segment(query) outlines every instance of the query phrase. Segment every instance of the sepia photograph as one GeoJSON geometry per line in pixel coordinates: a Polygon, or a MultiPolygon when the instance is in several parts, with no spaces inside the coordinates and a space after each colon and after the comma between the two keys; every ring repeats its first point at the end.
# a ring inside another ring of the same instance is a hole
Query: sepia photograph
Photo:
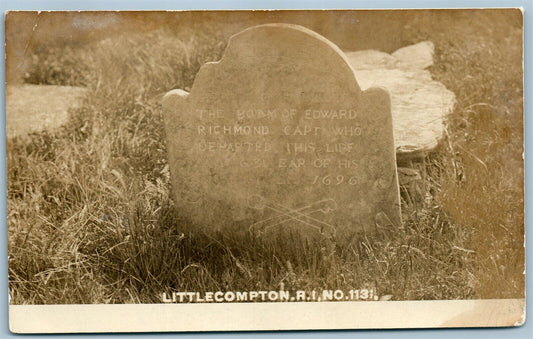
{"type": "Polygon", "coordinates": [[[16,333],[271,330],[319,329],[520,326],[525,320],[524,126],[523,11],[515,7],[494,9],[193,11],[12,11],[5,13],[8,275],[11,330],[16,333]],[[213,322],[199,321],[213,313],[213,322]]]}

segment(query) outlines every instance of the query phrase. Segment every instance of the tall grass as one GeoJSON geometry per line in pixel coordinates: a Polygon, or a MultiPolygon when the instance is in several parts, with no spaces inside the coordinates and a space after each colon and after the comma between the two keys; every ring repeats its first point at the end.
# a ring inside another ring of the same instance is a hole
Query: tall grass
{"type": "MultiPolygon", "coordinates": [[[[194,226],[174,207],[169,195],[169,178],[159,95],[172,88],[189,89],[201,64],[219,59],[226,42],[214,26],[211,31],[196,30],[179,35],[164,29],[136,35],[119,36],[81,46],[55,46],[37,52],[26,82],[86,86],[91,89],[81,108],[72,111],[69,122],[56,132],[40,132],[8,141],[8,229],[10,296],[13,304],[161,302],[161,293],[173,290],[212,291],[218,290],[339,289],[374,288],[378,295],[392,295],[395,300],[523,297],[523,188],[521,84],[519,29],[503,21],[498,34],[480,24],[471,29],[470,18],[448,14],[448,19],[412,22],[408,43],[430,38],[438,48],[433,74],[457,94],[459,105],[448,123],[447,136],[440,148],[415,165],[424,176],[422,195],[414,197],[402,186],[403,225],[397,229],[341,243],[330,239],[300,240],[280,236],[266,240],[240,234],[203,235],[193,232],[194,226]],[[455,27],[446,26],[452,16],[455,27]]],[[[490,20],[482,14],[478,20],[490,20]]]]}
{"type": "MultiPolygon", "coordinates": [[[[441,36],[435,40],[437,48],[436,65],[432,70],[436,78],[456,93],[458,104],[447,125],[446,156],[443,160],[446,174],[441,181],[441,187],[437,197],[447,214],[458,224],[472,229],[470,248],[475,251],[476,297],[482,298],[523,297],[525,287],[524,190],[523,85],[521,16],[519,10],[504,12],[492,11],[455,14],[458,19],[470,24],[447,27],[446,37],[441,36]]],[[[425,22],[430,29],[445,25],[446,16],[432,17],[432,23],[425,22]]]]}

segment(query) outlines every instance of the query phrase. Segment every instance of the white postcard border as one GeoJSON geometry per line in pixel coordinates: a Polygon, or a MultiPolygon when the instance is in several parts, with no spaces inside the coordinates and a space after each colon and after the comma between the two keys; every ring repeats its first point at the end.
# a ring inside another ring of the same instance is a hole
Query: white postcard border
{"type": "Polygon", "coordinates": [[[519,326],[525,322],[525,299],[495,299],[489,300],[384,301],[370,302],[289,302],[267,303],[171,304],[57,305],[9,305],[10,331],[17,333],[78,333],[111,332],[229,331],[286,330],[416,328],[481,327],[496,327],[519,326]]]}

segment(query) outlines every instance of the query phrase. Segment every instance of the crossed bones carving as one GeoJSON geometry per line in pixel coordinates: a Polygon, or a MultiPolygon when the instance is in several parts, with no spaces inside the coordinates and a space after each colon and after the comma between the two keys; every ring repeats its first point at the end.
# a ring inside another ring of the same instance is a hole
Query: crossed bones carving
{"type": "Polygon", "coordinates": [[[249,198],[249,207],[259,210],[268,209],[274,211],[275,215],[266,219],[253,223],[249,229],[252,232],[256,231],[265,233],[270,229],[274,227],[285,223],[289,221],[296,221],[306,226],[316,229],[321,233],[326,233],[335,234],[335,227],[310,215],[316,212],[320,212],[326,214],[337,209],[337,204],[335,200],[330,198],[317,201],[311,204],[296,209],[292,209],[276,203],[270,202],[258,195],[254,195],[249,198]]]}

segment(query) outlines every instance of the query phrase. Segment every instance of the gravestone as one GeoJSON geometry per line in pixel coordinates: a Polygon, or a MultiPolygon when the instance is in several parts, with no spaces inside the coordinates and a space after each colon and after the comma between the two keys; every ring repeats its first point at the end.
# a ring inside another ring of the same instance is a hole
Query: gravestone
{"type": "Polygon", "coordinates": [[[361,232],[374,232],[378,226],[398,225],[400,221],[400,208],[389,92],[379,88],[361,91],[348,60],[339,48],[323,37],[301,26],[282,24],[269,24],[250,28],[232,37],[221,60],[205,64],[198,73],[190,93],[180,90],[169,91],[163,98],[169,163],[174,200],[177,208],[195,224],[206,229],[227,231],[244,230],[262,233],[290,230],[300,233],[346,236],[361,232]]]}

